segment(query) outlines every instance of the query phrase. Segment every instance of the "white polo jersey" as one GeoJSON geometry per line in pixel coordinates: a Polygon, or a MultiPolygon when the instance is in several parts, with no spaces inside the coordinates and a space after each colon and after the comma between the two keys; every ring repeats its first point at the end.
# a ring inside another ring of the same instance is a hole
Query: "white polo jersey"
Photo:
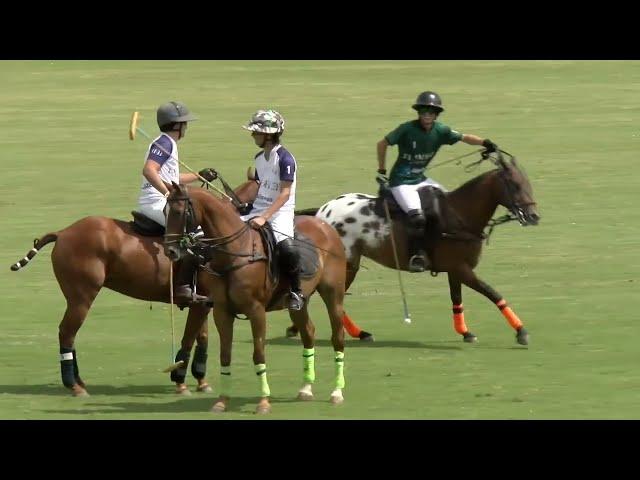
{"type": "Polygon", "coordinates": [[[281,145],[277,145],[271,151],[267,160],[264,151],[259,152],[255,158],[256,174],[256,178],[260,183],[258,192],[253,204],[253,208],[247,217],[258,215],[268,209],[279,195],[281,190],[281,181],[287,181],[292,182],[289,197],[287,201],[280,209],[278,213],[290,213],[292,216],[295,208],[295,202],[297,175],[297,166],[294,156],[281,145]]]}
{"type": "MultiPolygon", "coordinates": [[[[179,175],[178,148],[176,143],[171,137],[163,133],[151,143],[145,157],[145,162],[149,159],[158,163],[161,167],[159,173],[162,180],[168,183],[174,182],[179,184],[179,175]]],[[[138,202],[139,205],[146,205],[165,200],[164,196],[143,176],[140,194],[138,202]]]]}

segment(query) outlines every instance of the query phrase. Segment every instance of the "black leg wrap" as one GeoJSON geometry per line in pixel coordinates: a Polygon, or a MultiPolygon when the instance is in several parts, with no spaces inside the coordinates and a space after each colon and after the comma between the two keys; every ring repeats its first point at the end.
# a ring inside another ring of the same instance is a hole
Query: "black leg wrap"
{"type": "Polygon", "coordinates": [[[206,373],[206,367],[208,356],[207,350],[207,346],[197,345],[195,350],[194,359],[193,364],[192,362],[191,370],[193,377],[199,380],[204,378],[206,373]]]}
{"type": "Polygon", "coordinates": [[[76,380],[76,381],[80,379],[79,373],[79,369],[77,361],[77,354],[75,349],[74,348],[72,352],[73,354],[73,362],[74,376],[76,380]]]}
{"type": "Polygon", "coordinates": [[[181,348],[176,355],[175,362],[184,361],[183,365],[179,368],[171,372],[170,377],[171,381],[179,384],[185,383],[185,379],[187,371],[187,367],[189,362],[190,356],[190,351],[186,351],[181,348]]]}
{"type": "Polygon", "coordinates": [[[62,355],[66,355],[71,354],[75,357],[73,348],[60,347],[61,361],[60,359],[61,369],[61,373],[62,381],[65,387],[70,388],[76,383],[74,369],[74,359],[69,358],[69,359],[62,360],[62,355]]]}

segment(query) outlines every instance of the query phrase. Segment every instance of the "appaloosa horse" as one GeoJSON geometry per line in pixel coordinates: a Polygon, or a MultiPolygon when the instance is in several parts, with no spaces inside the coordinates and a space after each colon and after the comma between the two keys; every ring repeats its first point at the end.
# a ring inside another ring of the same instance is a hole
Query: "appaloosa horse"
{"type": "MultiPolygon", "coordinates": [[[[284,309],[288,288],[288,281],[279,278],[272,268],[275,260],[268,252],[270,243],[241,219],[232,203],[218,198],[204,190],[173,184],[168,199],[169,208],[165,238],[165,254],[176,262],[189,250],[203,257],[208,274],[204,280],[213,302],[213,314],[220,338],[221,385],[219,398],[212,407],[213,412],[226,412],[231,395],[231,357],[234,319],[241,314],[246,315],[251,323],[253,339],[253,360],[260,387],[260,400],[256,409],[257,413],[268,413],[271,408],[265,356],[266,328],[266,311],[284,309]],[[189,225],[201,225],[206,238],[195,240],[189,234],[189,225]]],[[[310,296],[317,290],[325,303],[330,320],[332,332],[331,340],[335,351],[335,387],[330,396],[331,403],[337,404],[343,402],[344,374],[344,335],[342,324],[346,269],[345,253],[336,231],[328,224],[316,218],[305,216],[296,219],[296,241],[303,257],[302,288],[306,302],[301,310],[288,313],[301,334],[303,345],[303,383],[297,398],[305,400],[313,398],[312,385],[315,379],[314,358],[315,329],[307,311],[310,296]]]]}
{"type": "MultiPolygon", "coordinates": [[[[505,161],[502,154],[507,152],[498,152],[497,158],[489,157],[498,168],[484,173],[472,179],[454,191],[440,195],[436,204],[429,206],[431,220],[425,238],[430,264],[426,267],[433,273],[448,272],[450,295],[453,306],[453,321],[455,331],[463,336],[465,342],[474,342],[478,338],[468,330],[464,319],[461,288],[463,284],[484,295],[496,305],[508,322],[516,331],[516,341],[524,345],[528,344],[528,334],[521,321],[498,292],[476,276],[473,270],[479,262],[485,227],[517,219],[521,225],[537,225],[540,218],[537,212],[530,182],[512,156],[510,161],[505,161]],[[490,220],[499,204],[510,210],[510,215],[497,222],[490,220]]],[[[340,235],[346,252],[348,265],[347,286],[353,281],[358,271],[361,257],[365,256],[389,268],[396,269],[390,233],[391,229],[381,204],[381,198],[359,193],[348,193],[328,202],[319,208],[298,212],[314,215],[332,225],[340,235]]],[[[404,215],[396,210],[398,214],[392,222],[400,269],[408,272],[407,238],[404,215]]],[[[294,336],[297,332],[295,324],[287,329],[287,336],[294,336]]],[[[393,198],[389,195],[384,198],[393,207],[393,198]]]]}

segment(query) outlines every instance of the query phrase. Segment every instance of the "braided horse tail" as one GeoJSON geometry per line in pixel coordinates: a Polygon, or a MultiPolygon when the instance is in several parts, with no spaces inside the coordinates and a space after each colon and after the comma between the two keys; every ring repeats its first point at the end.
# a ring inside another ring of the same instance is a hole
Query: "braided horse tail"
{"type": "Polygon", "coordinates": [[[34,242],[34,246],[27,254],[24,258],[14,264],[10,267],[12,271],[16,271],[22,268],[28,264],[31,260],[43,247],[49,243],[56,241],[58,237],[58,233],[48,233],[40,239],[35,238],[34,242]]]}

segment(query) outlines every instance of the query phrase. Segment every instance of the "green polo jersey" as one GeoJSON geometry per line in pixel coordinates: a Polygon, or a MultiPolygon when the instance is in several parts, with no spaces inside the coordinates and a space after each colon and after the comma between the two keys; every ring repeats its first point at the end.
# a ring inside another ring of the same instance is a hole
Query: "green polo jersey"
{"type": "Polygon", "coordinates": [[[441,123],[436,121],[430,131],[426,132],[421,126],[419,120],[414,120],[402,124],[384,137],[390,145],[398,145],[398,157],[390,173],[390,186],[396,186],[404,184],[416,184],[425,180],[424,170],[443,144],[452,145],[461,140],[462,134],[441,123]]]}

